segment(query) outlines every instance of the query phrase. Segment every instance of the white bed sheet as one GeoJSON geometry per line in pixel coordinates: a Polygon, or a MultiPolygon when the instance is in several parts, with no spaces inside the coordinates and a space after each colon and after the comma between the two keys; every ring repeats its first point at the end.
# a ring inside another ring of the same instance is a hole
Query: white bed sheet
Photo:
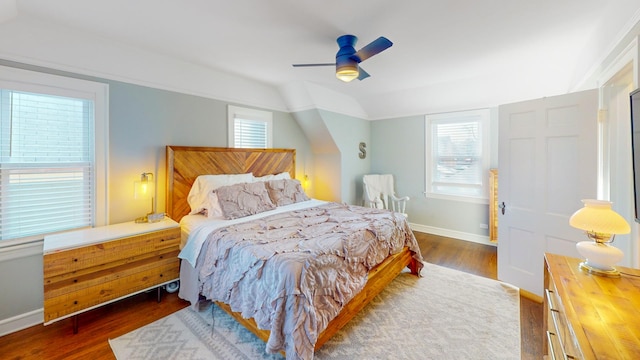
{"type": "Polygon", "coordinates": [[[178,257],[188,262],[193,267],[195,267],[201,248],[207,237],[213,230],[226,226],[261,218],[275,214],[318,206],[328,203],[325,201],[313,199],[310,200],[278,207],[276,209],[245,217],[231,220],[227,220],[221,217],[209,218],[200,214],[192,215],[186,215],[181,219],[180,224],[182,231],[183,240],[181,245],[182,249],[178,257]]]}

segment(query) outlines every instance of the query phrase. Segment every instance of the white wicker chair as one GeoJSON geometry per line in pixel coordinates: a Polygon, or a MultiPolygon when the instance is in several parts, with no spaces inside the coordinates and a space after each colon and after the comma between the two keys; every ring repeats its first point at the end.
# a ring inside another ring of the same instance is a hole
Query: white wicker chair
{"type": "Polygon", "coordinates": [[[364,206],[375,208],[383,208],[397,212],[407,216],[406,211],[406,204],[409,200],[409,196],[399,197],[395,195],[393,175],[388,174],[371,174],[363,176],[363,184],[364,206]]]}

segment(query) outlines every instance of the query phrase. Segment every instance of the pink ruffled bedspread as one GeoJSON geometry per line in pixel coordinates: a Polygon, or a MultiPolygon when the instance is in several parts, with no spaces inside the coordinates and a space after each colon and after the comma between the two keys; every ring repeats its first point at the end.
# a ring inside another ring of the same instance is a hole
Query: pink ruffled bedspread
{"type": "Polygon", "coordinates": [[[422,257],[417,242],[404,216],[384,210],[330,203],[322,206],[274,215],[253,221],[229,226],[213,231],[206,240],[196,268],[199,274],[201,293],[211,300],[225,302],[246,318],[254,318],[259,328],[271,330],[266,352],[286,351],[287,359],[312,359],[316,340],[328,324],[366,283],[368,271],[392,254],[398,253],[407,245],[421,268],[422,257]]]}

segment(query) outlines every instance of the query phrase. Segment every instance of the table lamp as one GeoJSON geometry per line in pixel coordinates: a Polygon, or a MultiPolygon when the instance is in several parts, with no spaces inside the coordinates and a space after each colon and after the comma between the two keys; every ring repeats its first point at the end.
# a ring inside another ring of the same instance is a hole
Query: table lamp
{"type": "Polygon", "coordinates": [[[590,241],[581,241],[576,244],[577,251],[586,259],[579,264],[580,269],[596,275],[614,277],[620,276],[620,274],[613,265],[622,260],[624,253],[619,249],[610,245],[614,240],[616,234],[625,234],[630,232],[630,227],[626,220],[620,215],[611,209],[611,202],[602,200],[586,199],[582,200],[584,207],[575,212],[570,218],[570,226],[586,231],[585,232],[590,241]]]}
{"type": "Polygon", "coordinates": [[[134,182],[134,199],[151,199],[151,212],[150,212],[144,216],[136,218],[134,222],[139,223],[155,222],[160,220],[165,216],[162,214],[155,214],[154,201],[153,197],[154,195],[154,183],[149,179],[153,177],[153,173],[141,173],[140,181],[134,182]]]}

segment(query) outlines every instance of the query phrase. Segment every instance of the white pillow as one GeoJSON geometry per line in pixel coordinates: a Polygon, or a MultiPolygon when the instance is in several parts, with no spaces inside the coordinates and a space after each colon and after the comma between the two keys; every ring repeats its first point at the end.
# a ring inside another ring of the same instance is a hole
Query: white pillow
{"type": "Polygon", "coordinates": [[[193,184],[187,197],[187,201],[191,209],[190,214],[198,214],[204,211],[209,218],[223,215],[219,205],[217,196],[214,192],[218,187],[232,185],[239,183],[253,182],[253,173],[247,173],[245,174],[231,174],[209,175],[201,175],[197,177],[193,184]]]}
{"type": "Polygon", "coordinates": [[[285,179],[289,179],[291,178],[289,172],[281,172],[283,173],[273,175],[273,174],[266,175],[259,177],[254,177],[253,182],[261,181],[280,180],[285,179]]]}

